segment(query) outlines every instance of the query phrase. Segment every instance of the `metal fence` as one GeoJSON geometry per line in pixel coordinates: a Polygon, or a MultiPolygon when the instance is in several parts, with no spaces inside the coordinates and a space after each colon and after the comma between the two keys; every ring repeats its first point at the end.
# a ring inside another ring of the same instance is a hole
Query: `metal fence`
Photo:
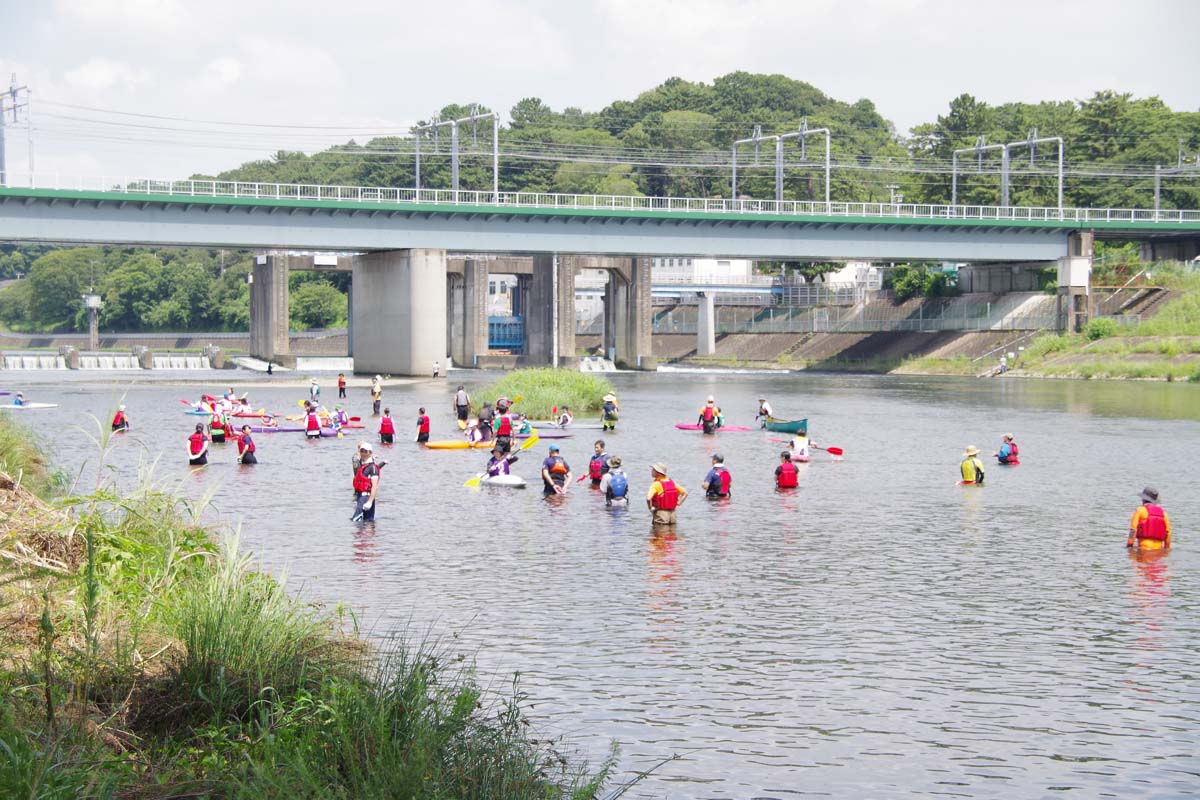
{"type": "Polygon", "coordinates": [[[208,180],[164,180],[102,176],[65,176],[54,173],[7,173],[2,176],[8,190],[23,188],[35,189],[185,197],[211,197],[262,200],[490,206],[562,210],[614,210],[716,214],[758,214],[896,219],[1027,221],[1180,223],[1200,221],[1200,210],[1109,208],[1105,209],[842,202],[628,196],[485,191],[267,183],[208,180]]]}

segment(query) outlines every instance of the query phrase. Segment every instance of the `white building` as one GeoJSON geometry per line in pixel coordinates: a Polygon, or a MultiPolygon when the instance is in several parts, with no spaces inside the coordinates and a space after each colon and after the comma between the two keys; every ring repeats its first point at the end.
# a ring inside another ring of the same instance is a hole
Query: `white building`
{"type": "Polygon", "coordinates": [[[652,259],[652,283],[723,282],[733,283],[748,282],[753,275],[753,259],[729,259],[685,257],[660,257],[652,259]]]}

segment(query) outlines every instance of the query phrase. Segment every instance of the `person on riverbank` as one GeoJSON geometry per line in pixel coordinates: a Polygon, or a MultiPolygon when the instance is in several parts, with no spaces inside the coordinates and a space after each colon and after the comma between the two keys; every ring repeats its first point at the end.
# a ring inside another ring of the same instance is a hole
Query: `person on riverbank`
{"type": "Polygon", "coordinates": [[[1171,527],[1168,515],[1162,507],[1157,504],[1159,494],[1157,490],[1151,487],[1145,487],[1140,494],[1141,504],[1135,511],[1131,519],[1126,547],[1144,550],[1162,550],[1169,549],[1171,545],[1171,527]]]}
{"type": "Polygon", "coordinates": [[[440,377],[440,362],[435,360],[433,366],[433,370],[432,377],[435,379],[440,377]]]}
{"type": "Polygon", "coordinates": [[[705,405],[701,408],[698,419],[698,424],[700,424],[705,434],[713,434],[720,425],[721,409],[715,403],[714,396],[709,396],[706,401],[705,405]]]}
{"type": "Polygon", "coordinates": [[[127,431],[130,427],[130,423],[129,418],[126,413],[126,408],[124,404],[121,404],[115,413],[111,425],[112,432],[123,431],[127,431]]]}
{"type": "Polygon", "coordinates": [[[773,416],[773,410],[771,406],[764,397],[759,397],[758,400],[759,406],[755,417],[756,421],[760,419],[765,423],[768,418],[773,416]]]}
{"type": "Polygon", "coordinates": [[[615,426],[619,417],[619,404],[615,395],[610,393],[603,396],[601,414],[602,430],[607,431],[615,431],[615,426]]]}
{"type": "Polygon", "coordinates": [[[351,521],[374,521],[376,512],[376,503],[379,478],[379,470],[374,461],[373,448],[369,442],[364,441],[359,444],[360,464],[355,473],[353,487],[357,497],[355,511],[351,521]]]}
{"type": "Polygon", "coordinates": [[[238,459],[240,464],[257,464],[256,454],[256,446],[251,437],[251,429],[249,425],[243,425],[240,434],[237,439],[238,453],[238,459]]]}
{"type": "Polygon", "coordinates": [[[561,455],[559,445],[551,444],[548,449],[548,456],[543,462],[541,474],[544,484],[543,495],[566,494],[571,476],[570,466],[561,455]]]}
{"type": "Polygon", "coordinates": [[[381,444],[392,444],[394,441],[395,428],[394,427],[394,421],[390,414],[390,408],[384,408],[380,421],[379,432],[380,440],[381,444]]]}
{"type": "Polygon", "coordinates": [[[348,396],[346,393],[347,381],[344,373],[339,373],[337,379],[338,399],[344,399],[348,396]]]}
{"type": "Polygon", "coordinates": [[[321,422],[317,404],[311,402],[306,404],[305,417],[305,434],[307,438],[312,439],[320,438],[321,422]]]}
{"type": "Polygon", "coordinates": [[[728,498],[731,494],[732,476],[724,465],[724,457],[718,453],[714,453],[711,458],[711,468],[703,480],[702,485],[707,498],[728,498]]]}
{"type": "Polygon", "coordinates": [[[615,503],[627,506],[629,498],[628,489],[628,479],[622,468],[622,461],[619,456],[611,455],[608,461],[609,468],[600,481],[599,489],[605,496],[606,506],[611,507],[615,503]]]}
{"type": "Polygon", "coordinates": [[[497,444],[492,450],[490,458],[486,466],[486,474],[490,477],[494,477],[510,474],[510,464],[515,463],[518,459],[518,454],[509,454],[501,445],[497,444]]]}
{"type": "Polygon", "coordinates": [[[202,465],[207,464],[207,453],[209,445],[209,438],[205,430],[205,424],[201,422],[196,423],[194,432],[188,439],[188,460],[189,465],[202,465]]]}
{"type": "Polygon", "coordinates": [[[687,489],[667,477],[667,470],[665,465],[659,461],[650,466],[652,481],[646,498],[647,508],[652,511],[652,525],[675,525],[677,520],[677,508],[685,501],[688,494],[687,489]]]}
{"type": "Polygon", "coordinates": [[[416,443],[424,443],[429,441],[430,431],[430,419],[427,415],[424,407],[419,407],[419,412],[416,423],[417,432],[416,437],[416,443]]]}
{"type": "Polygon", "coordinates": [[[588,476],[593,487],[599,487],[602,481],[603,477],[610,469],[608,455],[605,451],[605,441],[601,439],[594,442],[594,451],[593,455],[589,461],[588,476]]]}
{"type": "Polygon", "coordinates": [[[318,405],[320,401],[320,386],[318,380],[315,378],[311,378],[309,388],[310,396],[310,400],[313,405],[318,405]]]}
{"type": "Polygon", "coordinates": [[[964,457],[960,465],[961,481],[962,485],[983,485],[985,475],[983,465],[978,456],[979,449],[973,445],[967,447],[964,453],[964,457]]]}
{"type": "Polygon", "coordinates": [[[453,397],[452,404],[461,429],[465,429],[467,420],[469,415],[470,401],[469,395],[465,390],[463,385],[459,385],[453,397]]]}
{"type": "Polygon", "coordinates": [[[1012,433],[1007,433],[1003,435],[1003,442],[999,450],[992,454],[998,459],[998,463],[1006,465],[1016,465],[1020,463],[1019,458],[1019,449],[1015,441],[1012,433]]]}
{"type": "Polygon", "coordinates": [[[798,485],[798,471],[792,459],[792,450],[785,450],[780,453],[780,462],[775,471],[776,488],[780,489],[796,488],[798,485]]]}
{"type": "Polygon", "coordinates": [[[382,377],[379,375],[375,375],[370,389],[370,393],[372,402],[372,414],[376,416],[380,415],[382,396],[382,377]]]}

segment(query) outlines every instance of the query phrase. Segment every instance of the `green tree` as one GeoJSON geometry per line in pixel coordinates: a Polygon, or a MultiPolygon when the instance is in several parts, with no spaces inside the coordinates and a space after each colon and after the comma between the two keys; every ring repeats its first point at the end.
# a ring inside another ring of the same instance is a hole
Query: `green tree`
{"type": "Polygon", "coordinates": [[[330,284],[322,281],[311,281],[303,283],[296,291],[290,293],[289,304],[289,318],[293,329],[323,328],[345,324],[348,310],[347,297],[330,284]]]}
{"type": "Polygon", "coordinates": [[[100,251],[88,248],[73,249],[53,251],[37,259],[32,265],[27,279],[30,285],[29,324],[40,330],[70,330],[75,328],[76,313],[82,306],[81,294],[91,285],[92,273],[103,269],[100,251]]]}

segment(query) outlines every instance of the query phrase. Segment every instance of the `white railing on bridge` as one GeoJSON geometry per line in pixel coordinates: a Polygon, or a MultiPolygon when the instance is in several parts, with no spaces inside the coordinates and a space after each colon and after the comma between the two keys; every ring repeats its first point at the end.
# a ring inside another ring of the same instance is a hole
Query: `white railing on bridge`
{"type": "Polygon", "coordinates": [[[531,192],[501,192],[437,189],[337,186],[205,180],[164,180],[7,173],[0,176],[0,182],[9,188],[100,192],[118,195],[126,194],[300,201],[487,206],[555,210],[619,210],[661,212],[819,216],[948,220],[1099,222],[1138,222],[1161,223],[1200,222],[1200,210],[1107,208],[1101,209],[1041,207],[957,206],[930,204],[839,202],[562,194],[531,192]]]}

